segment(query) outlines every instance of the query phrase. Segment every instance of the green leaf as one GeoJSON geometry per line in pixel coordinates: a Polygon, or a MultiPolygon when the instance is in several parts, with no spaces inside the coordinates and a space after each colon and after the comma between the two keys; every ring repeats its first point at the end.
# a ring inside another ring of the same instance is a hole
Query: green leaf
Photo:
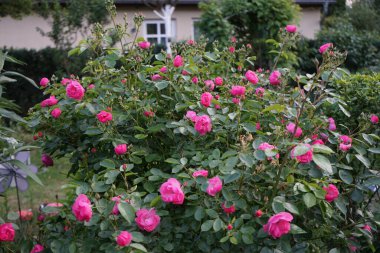
{"type": "Polygon", "coordinates": [[[350,172],[345,170],[339,170],[339,176],[342,180],[344,182],[347,184],[351,184],[353,182],[353,178],[350,172]]]}
{"type": "Polygon", "coordinates": [[[213,224],[213,228],[215,232],[218,232],[224,225],[223,221],[222,220],[218,218],[218,219],[215,220],[213,224]]]}
{"type": "Polygon", "coordinates": [[[91,136],[98,135],[103,133],[103,131],[97,127],[89,127],[89,129],[88,127],[84,133],[85,134],[91,136]]]}
{"type": "Polygon", "coordinates": [[[135,212],[134,208],[128,203],[126,202],[122,202],[118,204],[118,208],[120,213],[129,224],[131,224],[134,220],[135,216],[135,212]]]}
{"type": "Polygon", "coordinates": [[[165,160],[166,163],[175,164],[179,164],[181,163],[177,160],[173,158],[169,158],[165,160]]]}
{"type": "Polygon", "coordinates": [[[362,155],[358,154],[356,154],[355,157],[364,164],[366,168],[370,168],[371,163],[370,162],[367,158],[362,155]]]}
{"type": "Polygon", "coordinates": [[[111,169],[115,169],[115,164],[112,160],[108,159],[106,159],[100,162],[100,166],[111,169]]]}
{"type": "Polygon", "coordinates": [[[301,145],[297,145],[294,150],[293,155],[294,156],[299,156],[303,155],[309,151],[312,148],[304,144],[299,144],[301,145]]]}
{"type": "Polygon", "coordinates": [[[215,218],[214,219],[219,217],[217,212],[215,210],[211,209],[207,209],[206,211],[207,215],[211,218],[215,218]]]}
{"type": "Polygon", "coordinates": [[[156,81],[155,86],[158,90],[159,91],[160,91],[168,87],[169,83],[168,81],[159,81],[161,82],[157,82],[156,81]]]}
{"type": "Polygon", "coordinates": [[[18,160],[9,160],[8,163],[10,163],[14,165],[23,171],[37,183],[42,186],[43,186],[43,184],[36,174],[26,165],[20,161],[18,160]]]}
{"type": "Polygon", "coordinates": [[[135,138],[141,140],[139,139],[144,139],[148,137],[148,135],[144,134],[137,134],[134,136],[135,138]]]}
{"type": "Polygon", "coordinates": [[[335,200],[334,202],[336,206],[345,216],[347,212],[346,203],[345,205],[344,201],[342,197],[340,197],[336,199],[335,200]]]}
{"type": "Polygon", "coordinates": [[[201,221],[205,216],[205,212],[203,207],[199,206],[198,206],[194,214],[194,218],[198,221],[201,221]]]}
{"type": "Polygon", "coordinates": [[[369,148],[368,151],[376,154],[380,154],[380,148],[369,148]]]}
{"type": "Polygon", "coordinates": [[[235,173],[228,175],[224,178],[224,183],[227,184],[232,182],[235,181],[240,178],[241,175],[240,172],[235,172],[235,173]]]}
{"type": "Polygon", "coordinates": [[[314,154],[313,157],[313,161],[322,169],[327,173],[329,174],[333,174],[333,172],[331,164],[329,160],[325,156],[318,154],[314,154]]]}
{"type": "Polygon", "coordinates": [[[291,234],[303,234],[307,233],[306,231],[294,224],[291,224],[291,234]]]}
{"type": "Polygon", "coordinates": [[[324,145],[316,144],[317,145],[313,145],[313,152],[315,153],[319,153],[330,154],[335,153],[332,149],[324,145]]]}
{"type": "Polygon", "coordinates": [[[213,52],[206,52],[205,54],[205,58],[207,58],[207,59],[215,62],[217,59],[217,57],[215,53],[213,52]]]}
{"type": "Polygon", "coordinates": [[[135,232],[131,232],[132,236],[132,241],[137,242],[143,242],[144,240],[144,235],[142,233],[134,231],[135,232]]]}
{"type": "Polygon", "coordinates": [[[34,86],[39,89],[39,88],[35,82],[31,79],[17,72],[10,71],[6,71],[1,74],[8,76],[13,76],[20,77],[24,79],[30,83],[34,86]]]}
{"type": "Polygon", "coordinates": [[[299,211],[296,205],[292,204],[294,203],[285,202],[284,204],[283,202],[283,205],[285,208],[286,209],[292,213],[299,215],[299,211]]]}
{"type": "Polygon", "coordinates": [[[351,115],[339,102],[338,105],[341,111],[348,117],[352,116],[351,115]]]}
{"type": "Polygon", "coordinates": [[[21,117],[14,112],[7,110],[3,108],[0,108],[0,116],[8,118],[12,120],[24,123],[27,123],[27,121],[26,121],[21,117]]]}
{"type": "Polygon", "coordinates": [[[276,104],[266,107],[263,111],[262,109],[262,113],[270,111],[275,111],[279,113],[283,112],[285,108],[285,105],[277,104],[276,104]]]}
{"type": "Polygon", "coordinates": [[[142,244],[136,243],[131,243],[129,246],[133,248],[137,249],[144,252],[148,252],[146,248],[142,244]]]}
{"type": "Polygon", "coordinates": [[[315,194],[309,193],[307,193],[303,195],[303,200],[307,208],[310,208],[314,206],[315,204],[316,206],[316,199],[314,195],[315,194]]]}
{"type": "Polygon", "coordinates": [[[253,157],[249,154],[240,153],[239,155],[239,159],[249,168],[253,167],[254,161],[253,157]]]}
{"type": "Polygon", "coordinates": [[[214,220],[208,220],[204,222],[201,226],[201,231],[206,232],[204,231],[208,231],[212,228],[214,221],[214,220]]]}

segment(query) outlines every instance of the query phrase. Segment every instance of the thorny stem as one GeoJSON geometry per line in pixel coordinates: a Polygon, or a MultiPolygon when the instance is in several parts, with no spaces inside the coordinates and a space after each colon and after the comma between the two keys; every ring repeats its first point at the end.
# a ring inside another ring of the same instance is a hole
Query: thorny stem
{"type": "MultiPolygon", "coordinates": [[[[14,176],[15,180],[16,187],[17,201],[19,213],[19,216],[21,215],[21,204],[19,194],[18,184],[17,180],[17,176],[16,175],[14,176]]],[[[20,230],[22,230],[22,224],[21,217],[19,217],[19,218],[20,230]]]]}

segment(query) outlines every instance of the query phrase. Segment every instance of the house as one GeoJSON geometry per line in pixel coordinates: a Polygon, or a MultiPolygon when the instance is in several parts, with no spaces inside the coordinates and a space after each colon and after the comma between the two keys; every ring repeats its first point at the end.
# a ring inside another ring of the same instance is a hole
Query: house
{"type": "MultiPolygon", "coordinates": [[[[47,32],[50,29],[49,20],[46,20],[38,15],[34,14],[25,17],[20,20],[15,20],[10,17],[0,18],[0,47],[27,48],[41,49],[50,46],[54,46],[48,37],[44,37],[37,31],[37,27],[47,32]]],[[[141,13],[146,17],[142,28],[139,32],[138,36],[143,37],[148,40],[155,43],[162,43],[166,41],[164,21],[155,14],[152,9],[143,4],[143,0],[114,0],[117,7],[117,14],[116,21],[122,23],[124,14],[127,13],[129,23],[132,23],[134,13],[141,13]]],[[[178,41],[192,39],[196,39],[199,35],[197,24],[201,16],[201,12],[198,7],[199,0],[178,0],[175,10],[172,16],[172,41],[178,41]]],[[[327,9],[329,5],[336,2],[336,0],[295,0],[295,2],[301,6],[301,16],[299,24],[301,34],[308,38],[313,38],[316,32],[320,30],[320,22],[323,14],[327,9]]],[[[131,34],[135,31],[131,26],[131,34]]],[[[79,35],[77,41],[81,39],[79,35]]]]}

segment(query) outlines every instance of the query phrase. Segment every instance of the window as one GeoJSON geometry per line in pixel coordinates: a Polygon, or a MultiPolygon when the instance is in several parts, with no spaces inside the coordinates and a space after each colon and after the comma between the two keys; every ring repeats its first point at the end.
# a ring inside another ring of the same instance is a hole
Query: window
{"type": "Polygon", "coordinates": [[[200,25],[200,20],[198,19],[193,19],[193,32],[192,37],[193,35],[193,40],[197,41],[199,40],[201,35],[200,28],[199,23],[200,25]]]}
{"type": "MultiPolygon", "coordinates": [[[[166,44],[167,40],[165,26],[165,24],[163,20],[146,20],[144,23],[144,36],[146,40],[152,43],[157,44],[166,44]]],[[[176,22],[172,21],[172,40],[174,40],[176,34],[175,29],[175,23],[176,22]]]]}

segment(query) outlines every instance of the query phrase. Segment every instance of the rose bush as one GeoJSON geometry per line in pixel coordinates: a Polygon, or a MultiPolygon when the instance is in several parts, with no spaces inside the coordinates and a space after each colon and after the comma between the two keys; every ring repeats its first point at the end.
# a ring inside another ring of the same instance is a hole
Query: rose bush
{"type": "MultiPolygon", "coordinates": [[[[73,189],[63,207],[44,207],[41,212],[59,211],[58,215],[46,217],[42,222],[37,243],[54,252],[330,252],[347,252],[354,247],[362,252],[375,251],[375,234],[380,223],[380,214],[370,208],[380,178],[373,159],[379,152],[378,124],[371,124],[360,134],[344,137],[339,133],[343,126],[336,126],[335,130],[329,129],[330,119],[321,109],[324,103],[342,103],[333,90],[326,88],[330,81],[341,73],[339,66],[346,57],[332,45],[324,49],[322,62],[318,64],[315,74],[303,76],[290,69],[273,67],[272,71],[253,71],[256,67],[245,47],[240,48],[206,51],[203,42],[175,45],[171,57],[162,52],[153,55],[150,47],[134,42],[128,46],[128,50],[111,47],[110,31],[97,26],[92,37],[84,41],[72,53],[90,51],[98,57],[89,60],[81,78],[75,76],[66,87],[54,76],[42,91],[58,101],[47,106],[35,105],[30,116],[30,125],[38,132],[43,132],[46,139],[38,140],[45,153],[54,158],[68,156],[72,164],[70,172],[74,179],[67,188],[73,189]],[[61,109],[60,117],[55,118],[50,114],[56,107],[61,109]],[[205,80],[215,80],[215,88],[205,84],[205,80]],[[352,148],[341,150],[341,143],[352,148]],[[367,224],[372,230],[364,229],[367,224]]],[[[282,36],[288,41],[296,40],[297,33],[283,29],[282,36]]],[[[141,18],[136,17],[137,27],[141,24],[141,18]]]]}

